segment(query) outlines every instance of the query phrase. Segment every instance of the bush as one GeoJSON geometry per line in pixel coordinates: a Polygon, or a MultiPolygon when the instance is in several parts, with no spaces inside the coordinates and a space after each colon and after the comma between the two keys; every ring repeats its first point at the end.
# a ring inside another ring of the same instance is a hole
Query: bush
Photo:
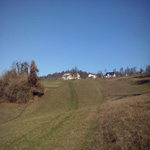
{"type": "MultiPolygon", "coordinates": [[[[32,97],[36,95],[38,96],[42,96],[44,93],[44,89],[43,85],[41,85],[39,77],[36,75],[37,76],[33,76],[31,73],[31,71],[29,76],[24,72],[19,73],[14,69],[10,71],[9,71],[4,74],[0,80],[0,97],[5,97],[6,100],[10,102],[25,103],[29,101],[32,97]],[[29,80],[31,76],[32,76],[32,80],[29,80]],[[33,85],[31,81],[34,81],[34,83],[33,85]]],[[[32,69],[31,70],[32,72],[32,69]]]]}
{"type": "Polygon", "coordinates": [[[13,70],[10,71],[4,74],[2,80],[1,78],[0,85],[1,85],[0,88],[1,94],[0,96],[2,96],[6,97],[9,102],[14,102],[23,103],[28,102],[31,97],[32,97],[32,93],[30,91],[31,89],[29,85],[28,86],[27,78],[25,74],[18,74],[13,70]]]}

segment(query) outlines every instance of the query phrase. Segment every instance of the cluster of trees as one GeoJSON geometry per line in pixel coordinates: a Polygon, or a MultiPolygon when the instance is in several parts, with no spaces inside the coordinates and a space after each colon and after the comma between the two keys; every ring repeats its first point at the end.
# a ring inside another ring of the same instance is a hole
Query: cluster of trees
{"type": "Polygon", "coordinates": [[[55,80],[62,79],[63,74],[67,73],[71,73],[72,75],[78,73],[79,73],[81,78],[83,79],[87,78],[87,77],[89,73],[88,73],[85,71],[80,70],[76,67],[73,68],[73,69],[60,72],[61,73],[57,72],[52,74],[48,74],[47,76],[42,76],[41,79],[44,80],[55,80]]]}
{"type": "Polygon", "coordinates": [[[37,74],[39,70],[38,70],[34,60],[31,62],[31,66],[26,62],[14,62],[11,70],[4,73],[0,79],[0,97],[4,97],[2,99],[6,100],[10,102],[25,103],[29,101],[34,95],[40,96],[44,94],[44,86],[41,84],[40,79],[37,74]],[[30,69],[30,73],[29,71],[30,69]]]}
{"type": "MultiPolygon", "coordinates": [[[[73,69],[60,72],[52,73],[54,74],[49,74],[46,76],[42,76],[41,79],[44,80],[55,80],[62,79],[63,74],[67,73],[71,73],[72,75],[78,73],[80,74],[81,79],[85,79],[87,78],[89,73],[85,71],[80,70],[76,67],[73,68],[73,69]]],[[[139,73],[139,74],[144,73],[150,73],[150,65],[146,66],[145,70],[144,70],[141,68],[138,72],[136,67],[130,67],[132,68],[127,67],[125,70],[122,66],[118,72],[116,69],[113,69],[113,72],[115,72],[117,76],[123,76],[128,75],[128,76],[139,73]]],[[[100,71],[96,74],[98,78],[102,78],[105,74],[104,73],[107,73],[107,71],[105,68],[104,72],[100,71]]]]}
{"type": "MultiPolygon", "coordinates": [[[[128,67],[125,69],[122,68],[124,67],[120,68],[120,73],[119,71],[120,75],[124,76],[125,75],[132,75],[137,73],[141,73],[140,74],[145,72],[146,73],[150,73],[150,65],[146,66],[145,70],[144,71],[141,67],[139,71],[138,72],[136,67],[132,67],[130,68],[128,67]]],[[[114,73],[116,70],[117,69],[114,69],[114,73]]]]}
{"type": "MultiPolygon", "coordinates": [[[[118,72],[116,69],[113,69],[113,73],[114,72],[119,76],[123,76],[128,75],[128,76],[136,74],[149,73],[150,73],[150,65],[147,65],[145,68],[145,70],[141,68],[140,67],[140,71],[139,69],[138,72],[136,67],[130,67],[132,68],[127,67],[125,70],[122,66],[118,72]]],[[[105,68],[104,72],[106,73],[107,71],[105,68]]],[[[100,72],[102,73],[101,70],[100,72]]]]}

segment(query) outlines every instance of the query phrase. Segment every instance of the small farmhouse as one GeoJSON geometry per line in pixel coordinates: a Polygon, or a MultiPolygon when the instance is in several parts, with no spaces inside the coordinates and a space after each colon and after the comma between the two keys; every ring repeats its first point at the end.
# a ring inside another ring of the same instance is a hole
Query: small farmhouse
{"type": "Polygon", "coordinates": [[[73,75],[72,77],[71,73],[65,73],[62,77],[62,79],[67,80],[72,80],[73,79],[73,75]]]}
{"type": "Polygon", "coordinates": [[[75,79],[81,79],[80,74],[78,72],[75,77],[75,79]]]}
{"type": "Polygon", "coordinates": [[[105,74],[105,78],[111,78],[116,77],[116,73],[114,72],[109,72],[105,74]]]}
{"type": "Polygon", "coordinates": [[[93,79],[97,78],[97,76],[95,74],[91,73],[87,76],[90,78],[94,78],[93,79]]]}
{"type": "Polygon", "coordinates": [[[62,77],[62,79],[67,80],[80,79],[81,79],[80,76],[80,74],[78,73],[72,75],[71,73],[65,73],[62,77]]]}

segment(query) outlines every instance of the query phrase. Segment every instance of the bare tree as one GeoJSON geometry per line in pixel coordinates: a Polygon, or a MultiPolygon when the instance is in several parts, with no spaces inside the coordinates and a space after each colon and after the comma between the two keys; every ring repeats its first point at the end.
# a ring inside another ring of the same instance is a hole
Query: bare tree
{"type": "Polygon", "coordinates": [[[136,72],[136,67],[132,67],[130,70],[130,74],[135,74],[136,72]]]}
{"type": "Polygon", "coordinates": [[[121,76],[122,75],[123,77],[124,73],[124,70],[122,66],[120,69],[121,76]]]}
{"type": "Polygon", "coordinates": [[[11,66],[12,70],[17,70],[15,71],[19,74],[22,73],[26,73],[27,76],[28,74],[29,66],[28,62],[24,62],[14,61],[12,64],[12,68],[11,66]]]}
{"type": "Polygon", "coordinates": [[[12,64],[12,65],[11,69],[14,70],[19,74],[20,72],[20,62],[16,61],[15,60],[12,64]]]}
{"type": "Polygon", "coordinates": [[[80,71],[78,69],[75,65],[74,69],[73,67],[71,71],[72,74],[75,74],[80,71]]]}
{"type": "Polygon", "coordinates": [[[146,66],[146,72],[149,73],[150,73],[150,65],[146,66]]]}
{"type": "Polygon", "coordinates": [[[103,76],[103,75],[102,71],[98,71],[97,76],[97,77],[102,78],[103,76]]]}
{"type": "Polygon", "coordinates": [[[128,75],[130,75],[130,68],[128,66],[125,70],[125,74],[128,75]]]}
{"type": "Polygon", "coordinates": [[[141,67],[140,69],[140,73],[141,75],[144,71],[141,67]]]}
{"type": "Polygon", "coordinates": [[[116,69],[112,69],[114,70],[112,71],[116,73],[117,72],[116,69]]]}

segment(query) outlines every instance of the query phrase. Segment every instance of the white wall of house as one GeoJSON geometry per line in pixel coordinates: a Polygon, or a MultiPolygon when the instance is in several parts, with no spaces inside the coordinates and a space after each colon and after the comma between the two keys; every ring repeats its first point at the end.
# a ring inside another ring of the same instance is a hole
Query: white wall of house
{"type": "Polygon", "coordinates": [[[78,73],[75,75],[71,75],[71,73],[65,73],[62,77],[62,79],[67,80],[80,79],[81,79],[80,76],[80,74],[78,73]]]}
{"type": "Polygon", "coordinates": [[[76,75],[76,79],[81,79],[80,74],[78,72],[76,75]]]}
{"type": "Polygon", "coordinates": [[[88,76],[89,78],[93,78],[94,79],[98,77],[94,74],[89,74],[88,76]]]}
{"type": "Polygon", "coordinates": [[[116,77],[116,74],[114,74],[113,77],[116,77]]]}
{"type": "Polygon", "coordinates": [[[62,77],[62,79],[66,80],[70,80],[74,79],[72,75],[70,74],[72,73],[65,73],[62,77]]]}
{"type": "Polygon", "coordinates": [[[108,74],[107,73],[106,78],[110,78],[110,74],[108,74]]]}
{"type": "Polygon", "coordinates": [[[116,74],[115,73],[112,75],[108,73],[105,77],[107,78],[116,77],[116,74]]]}

